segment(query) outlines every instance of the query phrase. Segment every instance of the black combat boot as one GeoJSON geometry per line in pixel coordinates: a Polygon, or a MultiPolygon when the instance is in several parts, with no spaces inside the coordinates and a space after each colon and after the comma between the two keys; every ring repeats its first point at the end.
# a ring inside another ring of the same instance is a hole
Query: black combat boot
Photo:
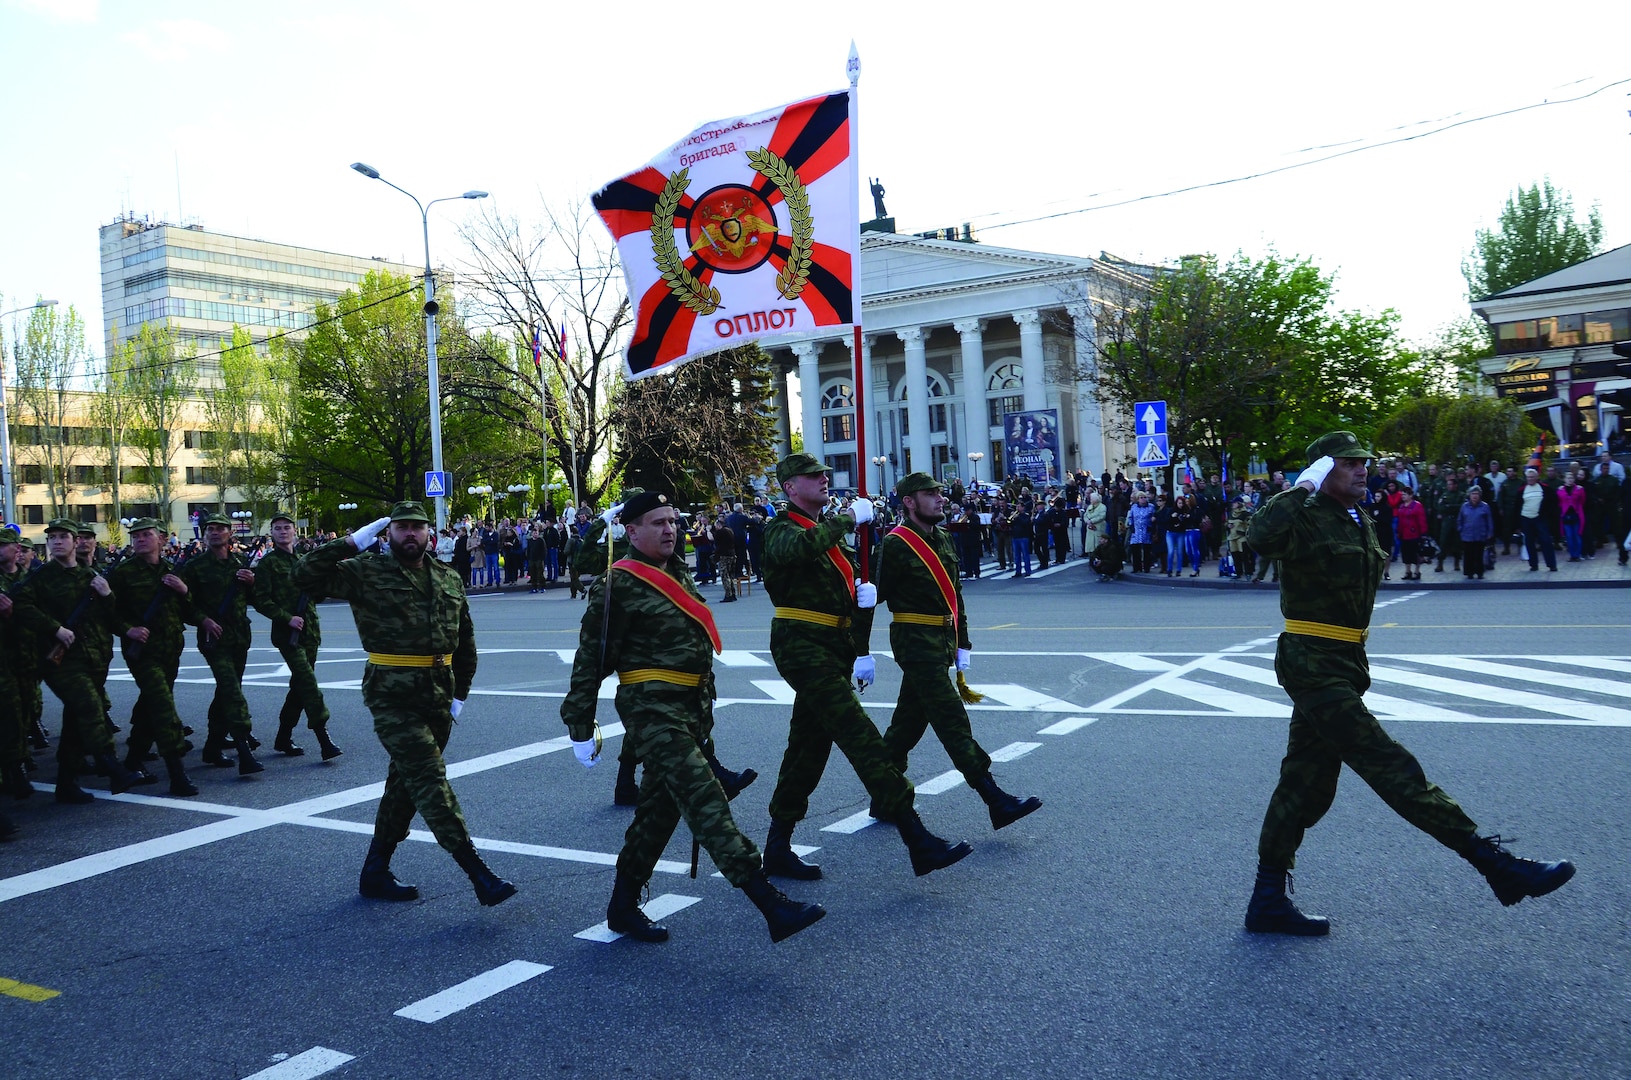
{"type": "Polygon", "coordinates": [[[754,769],[750,768],[737,772],[728,769],[721,765],[711,743],[703,748],[704,756],[721,786],[728,800],[732,800],[746,788],[756,781],[759,775],[754,769]]]}
{"type": "Polygon", "coordinates": [[[1245,919],[1245,929],[1254,933],[1276,933],[1300,936],[1323,936],[1329,933],[1330,921],[1324,917],[1304,915],[1287,895],[1289,871],[1271,869],[1260,864],[1245,919]]]}
{"type": "Polygon", "coordinates": [[[468,875],[474,887],[478,900],[482,906],[494,906],[515,895],[517,890],[513,884],[500,878],[487,867],[472,844],[468,843],[452,853],[456,862],[468,875]]]}
{"type": "Polygon", "coordinates": [[[624,761],[620,759],[614,792],[614,805],[630,807],[637,806],[638,800],[639,788],[635,778],[636,761],[624,761]]]}
{"type": "Polygon", "coordinates": [[[28,798],[34,793],[34,789],[29,779],[27,766],[20,760],[5,766],[4,771],[4,786],[13,799],[21,801],[28,798]]]}
{"type": "Polygon", "coordinates": [[[226,744],[224,739],[210,734],[206,739],[201,754],[201,760],[206,764],[223,767],[229,767],[237,763],[234,758],[227,756],[224,752],[226,744]]]}
{"type": "Polygon", "coordinates": [[[264,766],[254,757],[252,749],[259,744],[253,741],[253,737],[246,734],[236,738],[238,756],[237,763],[240,776],[246,776],[264,771],[264,766]]]}
{"type": "Polygon", "coordinates": [[[0,841],[7,840],[13,837],[17,831],[17,827],[9,818],[0,813],[0,841]]]}
{"type": "Polygon", "coordinates": [[[954,845],[928,831],[915,809],[908,809],[893,820],[909,850],[912,867],[916,876],[924,876],[936,870],[950,866],[971,854],[973,848],[966,842],[960,842],[954,845]]]}
{"type": "Polygon", "coordinates": [[[994,829],[1000,829],[1041,808],[1042,803],[1036,796],[1022,799],[1001,790],[990,773],[985,774],[970,781],[971,785],[988,807],[990,818],[994,829]]]}
{"type": "Polygon", "coordinates": [[[49,739],[49,734],[40,720],[36,718],[33,722],[30,739],[33,748],[39,750],[48,749],[50,744],[49,739]]]}
{"type": "Polygon", "coordinates": [[[385,841],[376,836],[371,841],[359,879],[358,892],[365,898],[392,901],[409,901],[418,899],[420,893],[415,886],[399,882],[389,868],[390,860],[397,844],[385,841]]]}
{"type": "Polygon", "coordinates": [[[55,791],[55,800],[60,803],[73,804],[88,804],[94,801],[94,797],[79,786],[77,764],[74,760],[64,757],[58,761],[58,774],[55,791]]]}
{"type": "Polygon", "coordinates": [[[797,880],[817,880],[823,876],[820,866],[803,860],[791,850],[791,838],[796,823],[772,818],[762,857],[764,874],[789,878],[797,880]]]}
{"type": "Polygon", "coordinates": [[[151,777],[139,770],[128,771],[112,752],[96,755],[95,760],[100,770],[104,770],[110,781],[110,789],[113,794],[124,793],[132,787],[156,782],[157,777],[151,777]]]}
{"type": "Polygon", "coordinates": [[[298,707],[291,716],[287,708],[280,713],[278,731],[274,743],[274,750],[286,756],[303,756],[305,752],[303,748],[293,742],[292,733],[300,718],[300,712],[298,707]]]}
{"type": "Polygon", "coordinates": [[[780,942],[823,918],[827,912],[820,904],[807,904],[792,900],[771,884],[764,870],[755,872],[748,882],[742,886],[742,890],[764,916],[773,942],[780,942]]]}
{"type": "Polygon", "coordinates": [[[615,878],[613,892],[607,908],[607,927],[613,931],[643,942],[663,942],[668,940],[670,935],[666,928],[651,921],[639,907],[638,900],[642,886],[633,884],[620,871],[615,878]]]}
{"type": "Polygon", "coordinates": [[[195,796],[199,794],[199,790],[186,775],[181,755],[167,755],[163,758],[169,777],[169,795],[183,797],[195,796]]]}
{"type": "Polygon", "coordinates": [[[319,744],[322,760],[327,761],[342,755],[343,751],[333,743],[329,736],[326,724],[312,728],[313,733],[319,744]]]}
{"type": "Polygon", "coordinates": [[[1574,865],[1567,861],[1545,862],[1519,858],[1504,850],[1502,837],[1473,837],[1458,852],[1482,874],[1503,906],[1512,906],[1527,897],[1538,897],[1552,892],[1570,880],[1576,871],[1574,865]]]}

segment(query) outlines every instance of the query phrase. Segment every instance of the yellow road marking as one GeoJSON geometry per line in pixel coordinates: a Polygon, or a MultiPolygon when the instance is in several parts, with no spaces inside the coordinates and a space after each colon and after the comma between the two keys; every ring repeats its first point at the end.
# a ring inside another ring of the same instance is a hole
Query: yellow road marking
{"type": "Polygon", "coordinates": [[[60,992],[42,987],[28,984],[12,979],[0,978],[0,994],[34,1002],[42,1002],[60,995],[60,992]]]}

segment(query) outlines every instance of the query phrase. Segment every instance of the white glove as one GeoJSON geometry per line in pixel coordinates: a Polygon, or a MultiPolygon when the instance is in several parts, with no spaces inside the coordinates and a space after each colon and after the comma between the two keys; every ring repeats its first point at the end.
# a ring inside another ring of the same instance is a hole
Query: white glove
{"type": "Polygon", "coordinates": [[[1335,466],[1335,460],[1329,456],[1324,456],[1309,465],[1298,477],[1298,482],[1299,487],[1304,481],[1312,483],[1314,490],[1318,491],[1326,478],[1335,466]]]}
{"type": "Polygon", "coordinates": [[[592,738],[588,740],[572,742],[573,751],[578,761],[587,769],[593,768],[598,762],[598,755],[595,740],[592,738]]]}
{"type": "Polygon", "coordinates": [[[856,598],[857,606],[862,609],[869,609],[875,607],[877,600],[877,592],[875,584],[868,582],[856,582],[856,598]]]}
{"type": "Polygon", "coordinates": [[[859,690],[863,691],[872,684],[875,678],[875,659],[870,655],[864,655],[856,658],[853,668],[853,675],[859,690]]]}
{"type": "Polygon", "coordinates": [[[459,718],[465,703],[463,699],[451,699],[450,712],[455,721],[459,718]]]}
{"type": "Polygon", "coordinates": [[[352,531],[351,540],[359,552],[367,550],[381,533],[389,526],[391,519],[387,516],[378,519],[359,529],[352,531]]]}
{"type": "Polygon", "coordinates": [[[612,506],[600,515],[602,521],[609,527],[611,526],[614,518],[622,511],[624,504],[619,503],[612,506]]]}
{"type": "Polygon", "coordinates": [[[857,525],[868,523],[874,519],[874,509],[872,503],[868,499],[858,498],[852,501],[849,511],[857,525]]]}
{"type": "Polygon", "coordinates": [[[965,672],[969,670],[971,662],[971,650],[959,648],[956,651],[955,667],[958,672],[965,672]]]}

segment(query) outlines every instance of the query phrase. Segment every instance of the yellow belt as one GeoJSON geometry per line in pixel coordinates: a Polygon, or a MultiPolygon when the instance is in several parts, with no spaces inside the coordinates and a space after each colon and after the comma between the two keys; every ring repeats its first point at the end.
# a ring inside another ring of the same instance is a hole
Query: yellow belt
{"type": "Polygon", "coordinates": [[[851,621],[849,617],[804,609],[787,607],[775,607],[772,612],[775,618],[806,622],[832,628],[847,628],[851,621]]]}
{"type": "Polygon", "coordinates": [[[646,668],[618,672],[619,683],[624,685],[651,682],[661,682],[686,687],[699,687],[704,675],[660,668],[646,668]]]}
{"type": "Polygon", "coordinates": [[[1369,629],[1360,629],[1309,621],[1287,619],[1285,625],[1286,632],[1303,636],[1310,636],[1346,642],[1363,644],[1368,638],[1369,629]]]}
{"type": "Polygon", "coordinates": [[[388,654],[369,652],[367,656],[369,662],[377,666],[392,667],[440,668],[450,665],[451,654],[417,655],[388,654]]]}
{"type": "Polygon", "coordinates": [[[911,612],[892,612],[892,622],[942,627],[950,627],[955,624],[951,615],[935,615],[911,612]]]}

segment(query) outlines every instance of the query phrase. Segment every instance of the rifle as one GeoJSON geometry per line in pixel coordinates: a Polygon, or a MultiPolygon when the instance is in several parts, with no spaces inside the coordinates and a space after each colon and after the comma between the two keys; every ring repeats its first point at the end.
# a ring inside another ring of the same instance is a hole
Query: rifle
{"type": "MultiPolygon", "coordinates": [[[[174,591],[160,581],[156,586],[154,594],[144,611],[140,625],[144,627],[150,627],[174,591]]],[[[124,647],[127,662],[139,659],[145,646],[145,642],[132,640],[128,640],[124,647]]],[[[175,567],[170,572],[175,572],[175,567]]]]}
{"type": "MultiPolygon", "coordinates": [[[[307,592],[301,592],[297,598],[294,612],[295,616],[304,619],[309,602],[309,598],[307,592]]],[[[303,631],[291,628],[289,634],[288,642],[290,648],[298,648],[303,631]]]]}
{"type": "MultiPolygon", "coordinates": [[[[241,584],[234,573],[230,585],[217,610],[213,620],[225,628],[223,620],[231,609],[237,597],[241,584]]],[[[208,637],[201,629],[199,644],[200,652],[206,654],[213,652],[218,640],[208,637]]]]}
{"type": "MultiPolygon", "coordinates": [[[[63,628],[75,631],[87,612],[96,595],[95,590],[88,584],[67,620],[62,623],[63,628]]],[[[60,665],[70,647],[56,640],[45,658],[52,665],[60,665]]]]}

